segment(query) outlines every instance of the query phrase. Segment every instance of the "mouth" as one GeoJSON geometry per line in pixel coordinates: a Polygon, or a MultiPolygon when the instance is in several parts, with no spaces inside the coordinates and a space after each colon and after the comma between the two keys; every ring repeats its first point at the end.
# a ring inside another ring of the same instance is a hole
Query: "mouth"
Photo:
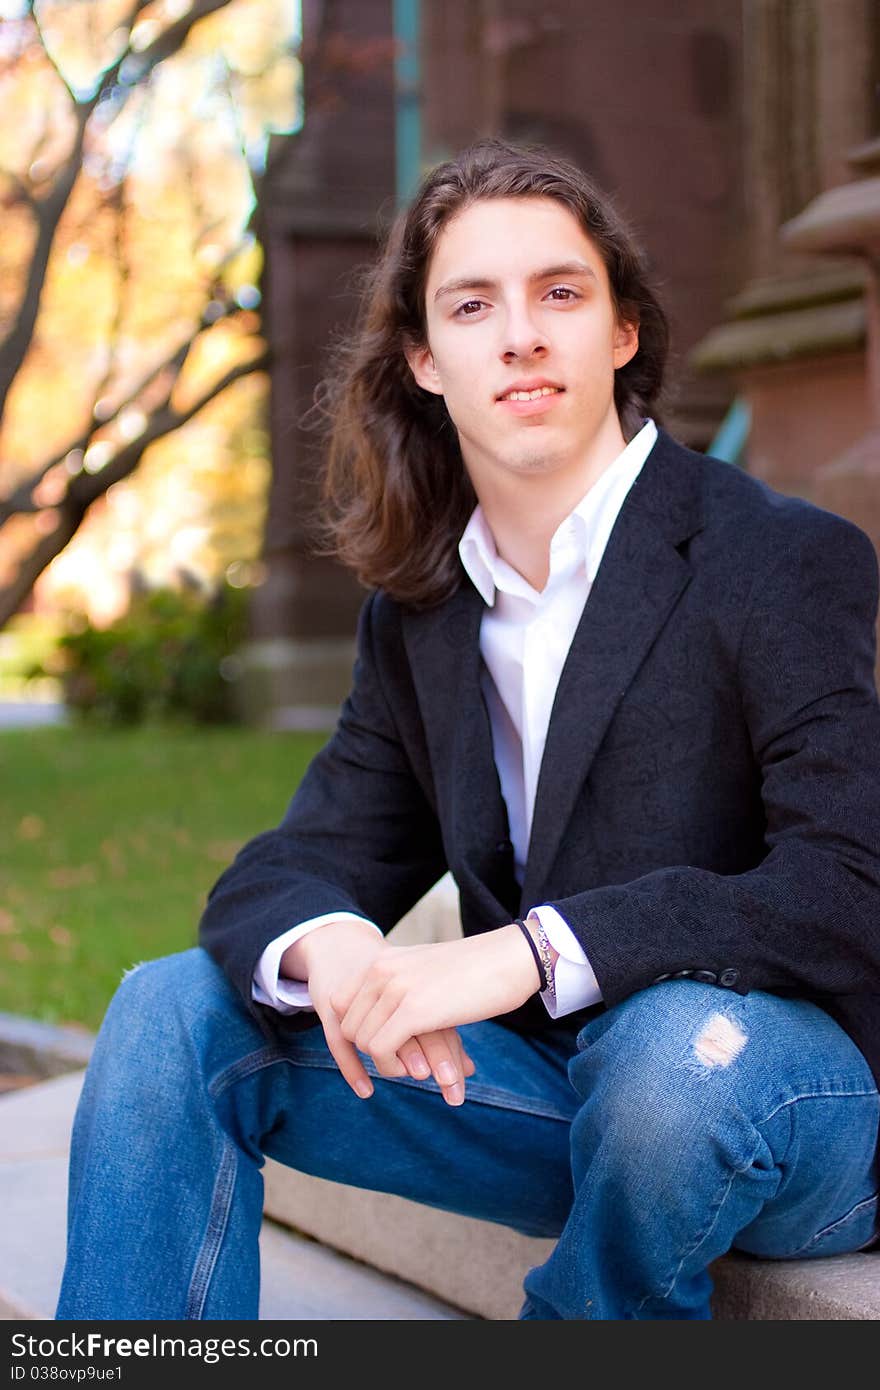
{"type": "Polygon", "coordinates": [[[561,387],[549,384],[543,384],[530,388],[513,388],[495,398],[498,402],[538,400],[552,395],[561,394],[565,389],[561,387]]]}
{"type": "Polygon", "coordinates": [[[554,408],[557,401],[565,392],[565,388],[550,384],[542,384],[529,388],[512,388],[497,397],[496,402],[506,413],[521,417],[541,415],[554,408]]]}

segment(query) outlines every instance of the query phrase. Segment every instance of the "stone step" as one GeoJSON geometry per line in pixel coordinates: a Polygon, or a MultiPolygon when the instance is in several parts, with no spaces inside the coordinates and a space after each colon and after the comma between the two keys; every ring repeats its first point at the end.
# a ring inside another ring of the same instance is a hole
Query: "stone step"
{"type": "MultiPolygon", "coordinates": [[[[0,1097],[0,1208],[5,1216],[0,1227],[0,1319],[52,1319],[55,1310],[64,1262],[69,1135],[83,1073],[71,1073],[0,1097]]],[[[467,1314],[414,1287],[265,1219],[261,1233],[261,1319],[296,1320],[426,1320],[467,1318],[467,1314]]]]}

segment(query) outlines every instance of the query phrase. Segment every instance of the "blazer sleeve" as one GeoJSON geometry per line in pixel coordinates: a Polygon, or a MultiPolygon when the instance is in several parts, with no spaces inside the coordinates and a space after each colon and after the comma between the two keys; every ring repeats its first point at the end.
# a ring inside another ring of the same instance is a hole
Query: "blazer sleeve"
{"type": "MultiPolygon", "coordinates": [[[[369,918],[387,932],[447,869],[438,821],[396,731],[384,694],[375,655],[373,628],[377,593],[366,599],[359,616],[353,685],[332,738],[310,765],[279,826],[250,839],[211,889],[199,926],[199,942],[226,973],[250,1011],[262,1025],[278,1026],[282,1016],[251,999],[253,971],[266,945],[290,927],[323,913],[348,911],[369,918]]],[[[312,1014],[284,1016],[284,1025],[294,1028],[314,1025],[312,1014]]]]}
{"type": "Polygon", "coordinates": [[[762,785],[766,857],[752,870],[729,877],[688,865],[663,868],[625,884],[599,888],[552,902],[584,946],[608,1006],[670,975],[700,973],[742,993],[757,989],[802,995],[880,994],[880,714],[874,676],[878,590],[878,561],[871,541],[855,525],[813,508],[805,525],[802,511],[796,536],[781,543],[756,579],[744,621],[738,658],[739,695],[762,785]]]}

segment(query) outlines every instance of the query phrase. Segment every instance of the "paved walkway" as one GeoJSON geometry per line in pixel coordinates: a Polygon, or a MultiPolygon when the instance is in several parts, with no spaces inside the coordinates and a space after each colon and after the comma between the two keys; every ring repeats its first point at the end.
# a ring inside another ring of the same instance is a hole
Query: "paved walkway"
{"type": "Polygon", "coordinates": [[[63,704],[59,702],[0,700],[0,729],[8,729],[60,725],[68,722],[67,712],[63,704]]]}

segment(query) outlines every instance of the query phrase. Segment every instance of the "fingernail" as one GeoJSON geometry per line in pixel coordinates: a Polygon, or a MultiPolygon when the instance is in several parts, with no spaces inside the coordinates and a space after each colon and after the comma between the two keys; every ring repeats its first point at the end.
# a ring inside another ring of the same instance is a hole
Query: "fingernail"
{"type": "Polygon", "coordinates": [[[355,1089],[359,1097],[366,1099],[371,1096],[373,1091],[372,1085],[367,1080],[360,1080],[355,1083],[355,1089]]]}
{"type": "Polygon", "coordinates": [[[464,1088],[463,1083],[457,1082],[449,1087],[445,1093],[448,1103],[455,1105],[459,1105],[463,1103],[464,1099],[464,1088]]]}
{"type": "Polygon", "coordinates": [[[456,1071],[450,1062],[444,1061],[439,1064],[437,1075],[439,1081],[441,1085],[451,1085],[456,1082],[456,1071]]]}
{"type": "Polygon", "coordinates": [[[430,1068],[424,1057],[420,1055],[410,1060],[410,1068],[413,1075],[418,1078],[427,1078],[430,1074],[430,1068]]]}

